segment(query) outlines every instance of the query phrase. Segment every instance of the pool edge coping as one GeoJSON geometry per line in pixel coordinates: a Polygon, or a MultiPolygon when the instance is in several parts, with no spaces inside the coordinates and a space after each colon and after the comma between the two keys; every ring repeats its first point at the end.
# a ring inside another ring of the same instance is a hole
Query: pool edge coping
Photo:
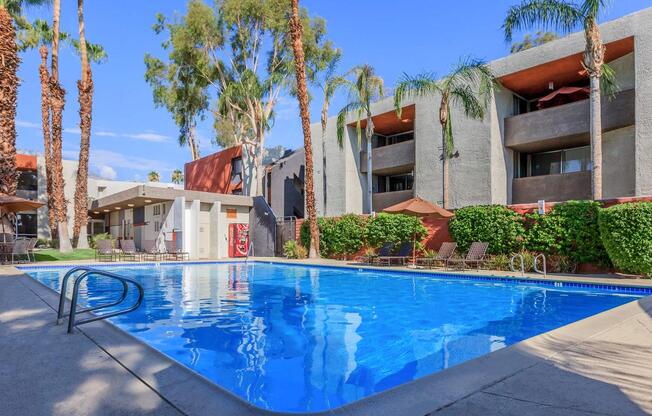
{"type": "MultiPolygon", "coordinates": [[[[449,368],[355,401],[329,411],[296,413],[271,411],[257,407],[227,390],[108,321],[97,321],[76,329],[87,337],[119,364],[171,404],[188,415],[218,414],[225,415],[294,415],[316,416],[339,415],[396,414],[422,416],[452,404],[535,365],[546,361],[558,354],[641,314],[652,312],[652,296],[646,296],[617,307],[547,332],[449,368]],[[128,355],[134,352],[124,353],[123,349],[138,350],[140,358],[139,366],[130,365],[128,355]]],[[[30,276],[22,270],[14,267],[16,277],[22,279],[49,307],[56,309],[58,293],[30,276]]],[[[283,264],[300,265],[288,262],[283,264]]],[[[327,267],[339,266],[321,265],[327,267]]],[[[212,262],[222,263],[231,261],[212,262]]]]}

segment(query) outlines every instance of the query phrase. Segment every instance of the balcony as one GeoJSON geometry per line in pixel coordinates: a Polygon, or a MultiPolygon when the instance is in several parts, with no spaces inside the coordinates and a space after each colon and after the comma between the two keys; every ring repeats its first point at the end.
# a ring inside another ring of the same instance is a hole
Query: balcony
{"type": "Polygon", "coordinates": [[[555,202],[570,200],[591,199],[591,171],[536,176],[513,179],[512,188],[512,204],[534,203],[540,200],[555,202]]]}
{"type": "Polygon", "coordinates": [[[414,190],[405,190],[403,191],[385,192],[373,194],[373,210],[377,212],[381,211],[386,208],[396,204],[407,200],[413,198],[414,194],[414,190]]]}
{"type": "MultiPolygon", "coordinates": [[[[413,167],[415,163],[415,144],[414,140],[409,140],[401,143],[379,147],[372,149],[373,174],[380,175],[388,175],[409,172],[413,167]]],[[[366,152],[361,152],[360,157],[360,170],[363,174],[367,172],[366,152]]]]}
{"type": "MultiPolygon", "coordinates": [[[[521,152],[531,152],[544,151],[559,148],[589,144],[590,117],[589,112],[589,100],[583,100],[559,106],[510,117],[505,119],[505,146],[521,152]]],[[[628,90],[617,94],[615,98],[610,100],[604,96],[602,100],[602,121],[603,131],[613,130],[635,124],[635,90],[628,90]]]]}
{"type": "Polygon", "coordinates": [[[24,190],[18,189],[16,192],[16,196],[20,197],[21,198],[32,200],[37,200],[38,198],[38,192],[34,190],[24,190]]]}

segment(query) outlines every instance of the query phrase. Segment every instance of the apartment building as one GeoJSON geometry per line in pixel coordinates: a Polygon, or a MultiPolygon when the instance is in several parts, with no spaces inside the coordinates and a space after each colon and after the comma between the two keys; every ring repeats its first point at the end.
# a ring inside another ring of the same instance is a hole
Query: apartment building
{"type": "MultiPolygon", "coordinates": [[[[452,209],[475,204],[514,204],[591,198],[591,159],[590,155],[588,81],[581,64],[584,42],[583,33],[576,33],[544,45],[499,59],[490,63],[502,86],[494,95],[484,121],[466,119],[459,108],[451,109],[457,156],[450,163],[450,203],[452,209]]],[[[608,198],[650,195],[652,191],[652,72],[652,7],[604,24],[600,28],[607,50],[606,59],[615,70],[620,89],[614,98],[603,97],[602,104],[603,150],[603,197],[608,198]]],[[[372,140],[373,180],[373,210],[377,211],[415,196],[442,203],[441,127],[438,120],[439,96],[405,102],[401,118],[396,117],[391,96],[372,105],[375,133],[372,140]]],[[[338,146],[336,138],[336,117],[329,118],[326,139],[322,144],[321,123],[311,125],[318,215],[334,216],[346,213],[364,213],[366,209],[366,141],[357,137],[354,117],[349,116],[343,148],[338,146]]]]}
{"type": "MultiPolygon", "coordinates": [[[[43,156],[17,154],[17,168],[19,172],[17,191],[17,195],[23,198],[47,202],[47,193],[45,163],[43,156]]],[[[17,213],[16,231],[19,236],[34,237],[45,239],[50,239],[49,218],[47,204],[35,211],[17,213]]],[[[142,185],[142,182],[109,180],[95,177],[88,177],[88,196],[90,200],[95,200],[111,194],[142,185]]],[[[66,201],[70,236],[72,232],[74,214],[74,196],[78,166],[78,161],[70,160],[63,160],[64,194],[66,201]]],[[[103,220],[98,218],[91,218],[88,224],[88,235],[92,235],[110,231],[103,220]]],[[[152,183],[151,186],[167,188],[180,188],[183,186],[169,183],[152,183]]]]}
{"type": "Polygon", "coordinates": [[[287,217],[304,218],[305,212],[304,206],[305,204],[305,152],[303,147],[294,151],[288,152],[281,158],[271,163],[265,167],[265,176],[262,190],[263,196],[277,217],[287,217]]]}

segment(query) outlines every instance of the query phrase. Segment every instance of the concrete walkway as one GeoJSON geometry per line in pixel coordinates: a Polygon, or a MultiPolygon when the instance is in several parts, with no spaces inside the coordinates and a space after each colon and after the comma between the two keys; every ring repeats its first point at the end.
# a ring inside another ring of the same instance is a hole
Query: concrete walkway
{"type": "MultiPolygon", "coordinates": [[[[331,415],[398,415],[404,416],[443,415],[570,415],[652,415],[652,296],[558,329],[333,411],[331,415]]],[[[231,415],[235,416],[270,414],[250,407],[105,322],[97,322],[87,325],[73,335],[67,335],[64,326],[54,326],[56,297],[54,293],[13,268],[2,266],[0,270],[0,415],[231,415]]],[[[595,278],[570,276],[568,280],[651,286],[651,281],[595,278]]],[[[339,262],[324,261],[320,264],[343,265],[339,262]]]]}
{"type": "Polygon", "coordinates": [[[144,415],[169,416],[182,414],[160,397],[157,393],[122,366],[111,356],[81,332],[67,336],[65,326],[54,326],[56,312],[7,267],[0,267],[0,415],[28,415],[32,416],[47,415],[71,416],[76,415],[144,415]]]}

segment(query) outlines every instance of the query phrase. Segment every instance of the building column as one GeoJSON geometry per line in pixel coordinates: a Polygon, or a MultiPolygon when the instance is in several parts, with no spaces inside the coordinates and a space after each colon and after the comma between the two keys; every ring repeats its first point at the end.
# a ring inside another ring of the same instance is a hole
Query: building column
{"type": "Polygon", "coordinates": [[[222,236],[221,229],[224,226],[220,220],[221,202],[217,200],[212,206],[210,210],[210,239],[211,243],[209,248],[210,258],[213,259],[221,258],[220,251],[221,246],[224,245],[222,236]]]}

